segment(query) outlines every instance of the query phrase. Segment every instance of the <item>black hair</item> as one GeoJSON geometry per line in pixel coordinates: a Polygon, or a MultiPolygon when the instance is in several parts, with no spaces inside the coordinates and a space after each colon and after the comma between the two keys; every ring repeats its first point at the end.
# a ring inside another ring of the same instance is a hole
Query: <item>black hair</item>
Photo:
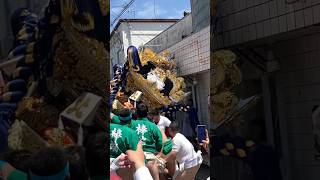
{"type": "Polygon", "coordinates": [[[70,180],[88,180],[89,177],[88,172],[86,168],[85,154],[85,150],[83,146],[71,146],[73,147],[68,147],[66,150],[68,154],[68,158],[70,169],[70,180]]]}
{"type": "Polygon", "coordinates": [[[160,113],[157,109],[154,109],[150,111],[149,114],[149,115],[153,116],[157,116],[161,114],[160,113]]]}
{"type": "Polygon", "coordinates": [[[59,147],[49,147],[40,150],[32,156],[31,155],[30,164],[30,171],[34,174],[40,176],[50,176],[55,174],[58,173],[64,169],[68,161],[68,157],[67,154],[63,148],[59,147]]]}
{"type": "Polygon", "coordinates": [[[180,126],[178,122],[174,121],[170,123],[169,128],[174,132],[179,132],[180,130],[180,126]]]}
{"type": "Polygon", "coordinates": [[[172,81],[168,78],[165,78],[164,83],[165,84],[164,89],[159,92],[163,93],[165,96],[169,96],[171,91],[172,90],[174,85],[172,81]]]}
{"type": "Polygon", "coordinates": [[[6,161],[7,162],[11,165],[18,170],[22,171],[26,173],[28,173],[29,167],[29,163],[31,155],[32,155],[31,152],[30,152],[26,150],[19,150],[17,151],[11,151],[4,153],[0,156],[0,160],[6,161]]]}
{"type": "Polygon", "coordinates": [[[90,176],[105,175],[108,168],[109,155],[108,148],[109,150],[109,145],[107,139],[107,133],[105,132],[99,132],[89,137],[89,138],[85,146],[86,150],[86,156],[87,166],[90,176]]]}
{"type": "Polygon", "coordinates": [[[137,107],[136,114],[137,112],[137,117],[140,118],[146,118],[148,115],[148,109],[147,105],[146,105],[142,103],[140,104],[138,104],[137,107]]]}
{"type": "Polygon", "coordinates": [[[128,117],[131,113],[132,112],[128,109],[122,109],[118,111],[118,116],[123,117],[128,117]]]}

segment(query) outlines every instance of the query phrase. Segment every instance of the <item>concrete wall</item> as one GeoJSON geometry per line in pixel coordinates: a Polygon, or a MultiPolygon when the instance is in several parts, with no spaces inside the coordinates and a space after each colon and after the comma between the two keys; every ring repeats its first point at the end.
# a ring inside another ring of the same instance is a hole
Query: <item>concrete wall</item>
{"type": "Polygon", "coordinates": [[[183,38],[192,34],[192,16],[189,14],[179,21],[158,35],[147,43],[146,42],[146,46],[150,46],[155,52],[160,52],[181,41],[183,38]]]}
{"type": "Polygon", "coordinates": [[[209,26],[210,20],[210,0],[190,0],[191,6],[192,18],[193,20],[192,24],[192,28],[193,32],[197,32],[208,26],[209,26]]]}
{"type": "Polygon", "coordinates": [[[218,11],[221,15],[219,23],[221,28],[214,44],[219,48],[226,47],[258,39],[265,37],[290,31],[312,25],[320,23],[320,1],[316,0],[305,0],[290,4],[286,4],[284,0],[245,0],[241,1],[237,0],[218,0],[218,11]]]}
{"type": "Polygon", "coordinates": [[[320,37],[320,33],[316,33],[306,36],[300,37],[285,41],[275,44],[273,49],[275,54],[275,59],[279,61],[281,70],[277,75],[279,92],[281,92],[279,98],[284,111],[283,110],[280,121],[285,121],[287,125],[287,132],[289,156],[291,168],[291,176],[290,180],[302,180],[306,179],[311,180],[318,180],[320,177],[320,161],[314,158],[312,127],[311,111],[314,105],[320,104],[320,37]]]}
{"type": "Polygon", "coordinates": [[[208,127],[210,127],[210,122],[208,104],[208,96],[210,93],[210,72],[208,71],[195,75],[195,79],[197,82],[196,89],[198,109],[198,113],[199,121],[200,123],[205,125],[208,127]]]}
{"type": "Polygon", "coordinates": [[[7,0],[1,0],[0,3],[0,24],[1,22],[0,31],[0,59],[4,59],[7,55],[9,50],[10,49],[12,44],[13,38],[11,31],[11,24],[10,22],[11,16],[16,9],[21,8],[28,8],[33,12],[37,14],[39,14],[46,6],[49,0],[17,0],[13,1],[7,0]]]}
{"type": "Polygon", "coordinates": [[[174,24],[172,23],[160,23],[156,22],[150,23],[140,23],[134,22],[136,23],[132,23],[128,22],[130,23],[123,23],[121,24],[123,32],[123,40],[124,48],[127,49],[130,45],[134,45],[138,48],[139,46],[143,45],[152,39],[166,29],[172,25],[174,24]]]}

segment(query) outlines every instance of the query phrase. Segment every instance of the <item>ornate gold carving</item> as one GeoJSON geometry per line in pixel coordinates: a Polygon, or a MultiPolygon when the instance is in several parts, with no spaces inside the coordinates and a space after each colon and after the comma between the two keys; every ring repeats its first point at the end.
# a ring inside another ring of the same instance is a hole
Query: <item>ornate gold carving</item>
{"type": "MultiPolygon", "coordinates": [[[[137,73],[131,64],[133,63],[129,61],[129,67],[130,65],[129,74],[127,80],[127,85],[126,89],[132,92],[136,91],[140,91],[143,93],[142,100],[144,102],[151,107],[156,108],[160,108],[160,107],[172,104],[174,102],[178,102],[182,101],[185,97],[185,91],[184,93],[185,85],[183,77],[178,77],[176,73],[174,73],[172,68],[176,67],[174,62],[170,62],[166,59],[170,56],[169,52],[165,52],[160,55],[155,54],[151,49],[145,47],[139,54],[141,61],[142,65],[146,65],[149,61],[157,67],[152,71],[163,83],[167,78],[173,82],[173,87],[169,93],[169,97],[160,92],[155,82],[152,82],[144,78],[141,74],[137,73]]],[[[133,59],[129,57],[128,59],[133,59]]]]}
{"type": "Polygon", "coordinates": [[[25,97],[19,104],[16,113],[16,117],[23,120],[35,131],[39,133],[40,132],[44,129],[49,127],[53,127],[58,125],[58,121],[60,112],[56,107],[47,104],[41,99],[33,97],[25,97]]]}
{"type": "Polygon", "coordinates": [[[211,116],[213,121],[218,123],[224,120],[227,116],[233,109],[237,105],[239,101],[236,95],[231,92],[232,88],[237,85],[240,84],[242,77],[241,73],[238,67],[235,65],[236,55],[232,52],[228,50],[220,50],[212,53],[212,59],[213,73],[211,79],[211,104],[213,104],[211,112],[212,114],[211,116]]]}
{"type": "Polygon", "coordinates": [[[144,48],[139,54],[142,65],[146,65],[149,62],[151,62],[156,66],[161,68],[170,70],[176,67],[176,63],[175,60],[169,61],[168,62],[169,55],[170,57],[170,53],[169,51],[165,51],[159,55],[158,55],[155,53],[149,48],[144,48]]]}
{"type": "Polygon", "coordinates": [[[103,15],[104,16],[106,16],[108,14],[110,6],[109,0],[99,0],[100,8],[103,15]]]}
{"type": "Polygon", "coordinates": [[[81,109],[84,107],[88,107],[90,99],[86,98],[87,99],[81,99],[76,101],[74,107],[69,107],[71,108],[67,109],[67,113],[69,114],[74,113],[77,118],[81,118],[82,117],[82,113],[81,109]]]}

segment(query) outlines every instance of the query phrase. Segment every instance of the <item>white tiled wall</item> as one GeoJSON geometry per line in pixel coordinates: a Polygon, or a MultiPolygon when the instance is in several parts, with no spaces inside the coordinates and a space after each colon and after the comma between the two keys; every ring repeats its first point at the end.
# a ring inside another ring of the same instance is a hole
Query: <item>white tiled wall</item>
{"type": "Polygon", "coordinates": [[[256,39],[258,39],[277,34],[320,23],[320,0],[299,0],[298,2],[291,4],[286,4],[284,0],[220,0],[220,6],[221,16],[220,20],[222,27],[222,31],[217,35],[222,37],[222,41],[213,44],[218,48],[226,47],[256,39]]]}
{"type": "Polygon", "coordinates": [[[174,24],[170,27],[159,34],[151,40],[145,44],[147,45],[145,46],[150,46],[155,52],[159,52],[164,50],[178,42],[182,40],[184,36],[188,36],[192,34],[192,17],[191,15],[187,15],[176,23],[174,24]]]}
{"type": "Polygon", "coordinates": [[[207,96],[209,95],[210,85],[210,75],[209,71],[210,67],[210,28],[209,26],[175,44],[167,49],[170,53],[174,54],[177,62],[179,76],[186,76],[190,75],[195,78],[197,82],[196,89],[197,95],[198,111],[198,115],[200,123],[209,126],[209,122],[208,105],[207,96]]]}
{"type": "Polygon", "coordinates": [[[320,180],[320,161],[315,159],[314,156],[312,126],[311,112],[314,105],[320,104],[320,34],[318,33],[317,33],[302,37],[277,43],[274,47],[275,57],[280,63],[280,71],[277,75],[278,83],[278,87],[282,93],[281,103],[284,108],[285,119],[279,119],[282,121],[286,121],[289,153],[291,169],[291,180],[320,180]]]}
{"type": "Polygon", "coordinates": [[[202,30],[188,37],[168,48],[167,50],[174,54],[177,62],[179,75],[183,76],[205,71],[205,70],[209,70],[210,66],[210,27],[207,27],[202,30]]]}

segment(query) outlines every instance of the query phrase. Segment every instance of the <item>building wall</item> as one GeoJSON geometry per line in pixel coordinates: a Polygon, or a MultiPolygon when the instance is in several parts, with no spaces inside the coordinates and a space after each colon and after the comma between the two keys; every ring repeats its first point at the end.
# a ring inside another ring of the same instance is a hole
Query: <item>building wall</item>
{"type": "Polygon", "coordinates": [[[155,52],[160,52],[168,48],[176,43],[180,42],[183,38],[188,36],[192,34],[192,16],[189,14],[179,21],[155,37],[147,43],[146,42],[146,46],[148,46],[152,48],[155,52]]]}
{"type": "Polygon", "coordinates": [[[122,22],[120,26],[118,28],[113,34],[111,38],[111,42],[110,47],[111,47],[111,51],[110,55],[112,60],[111,63],[112,66],[116,64],[120,64],[122,65],[125,61],[127,54],[127,48],[132,45],[137,47],[138,48],[140,47],[139,46],[143,45],[152,39],[164,30],[171,26],[174,23],[170,22],[122,22]],[[120,54],[118,57],[118,53],[120,54]]]}
{"type": "Polygon", "coordinates": [[[280,71],[277,75],[278,82],[277,84],[280,92],[280,101],[284,111],[280,120],[286,122],[287,126],[288,149],[291,168],[291,176],[290,180],[302,180],[306,179],[311,180],[318,180],[320,176],[320,161],[314,159],[315,152],[313,148],[312,121],[311,112],[314,105],[320,104],[320,37],[320,33],[316,33],[281,42],[274,45],[275,59],[280,62],[280,71]]]}
{"type": "Polygon", "coordinates": [[[178,76],[188,76],[197,81],[196,90],[198,114],[200,122],[204,124],[209,125],[208,102],[207,98],[208,98],[210,86],[210,75],[209,71],[210,65],[210,28],[209,26],[190,36],[185,38],[181,41],[175,44],[167,49],[170,53],[174,54],[177,63],[178,71],[178,76]]]}
{"type": "Polygon", "coordinates": [[[208,104],[208,96],[210,93],[210,73],[209,71],[205,71],[195,76],[195,79],[197,82],[196,90],[197,94],[198,113],[199,121],[200,123],[205,125],[208,127],[210,127],[210,122],[208,104]]]}
{"type": "Polygon", "coordinates": [[[241,1],[237,0],[218,0],[217,10],[220,14],[219,23],[220,30],[217,34],[216,42],[213,44],[219,48],[226,47],[257,39],[294,30],[315,24],[320,23],[320,1],[316,0],[300,0],[292,4],[286,4],[284,0],[245,0],[241,1]]]}
{"type": "Polygon", "coordinates": [[[197,32],[210,25],[210,0],[190,0],[191,5],[192,17],[193,21],[192,24],[192,28],[193,32],[197,32]]]}
{"type": "Polygon", "coordinates": [[[170,52],[175,55],[175,58],[177,62],[178,70],[179,75],[189,75],[209,70],[210,66],[210,28],[209,26],[175,44],[167,49],[170,52]]]}
{"type": "Polygon", "coordinates": [[[125,56],[124,55],[123,38],[122,34],[121,27],[119,27],[119,31],[115,32],[111,38],[110,41],[110,71],[111,75],[113,75],[113,71],[112,69],[114,65],[119,64],[121,63],[125,56]]]}

